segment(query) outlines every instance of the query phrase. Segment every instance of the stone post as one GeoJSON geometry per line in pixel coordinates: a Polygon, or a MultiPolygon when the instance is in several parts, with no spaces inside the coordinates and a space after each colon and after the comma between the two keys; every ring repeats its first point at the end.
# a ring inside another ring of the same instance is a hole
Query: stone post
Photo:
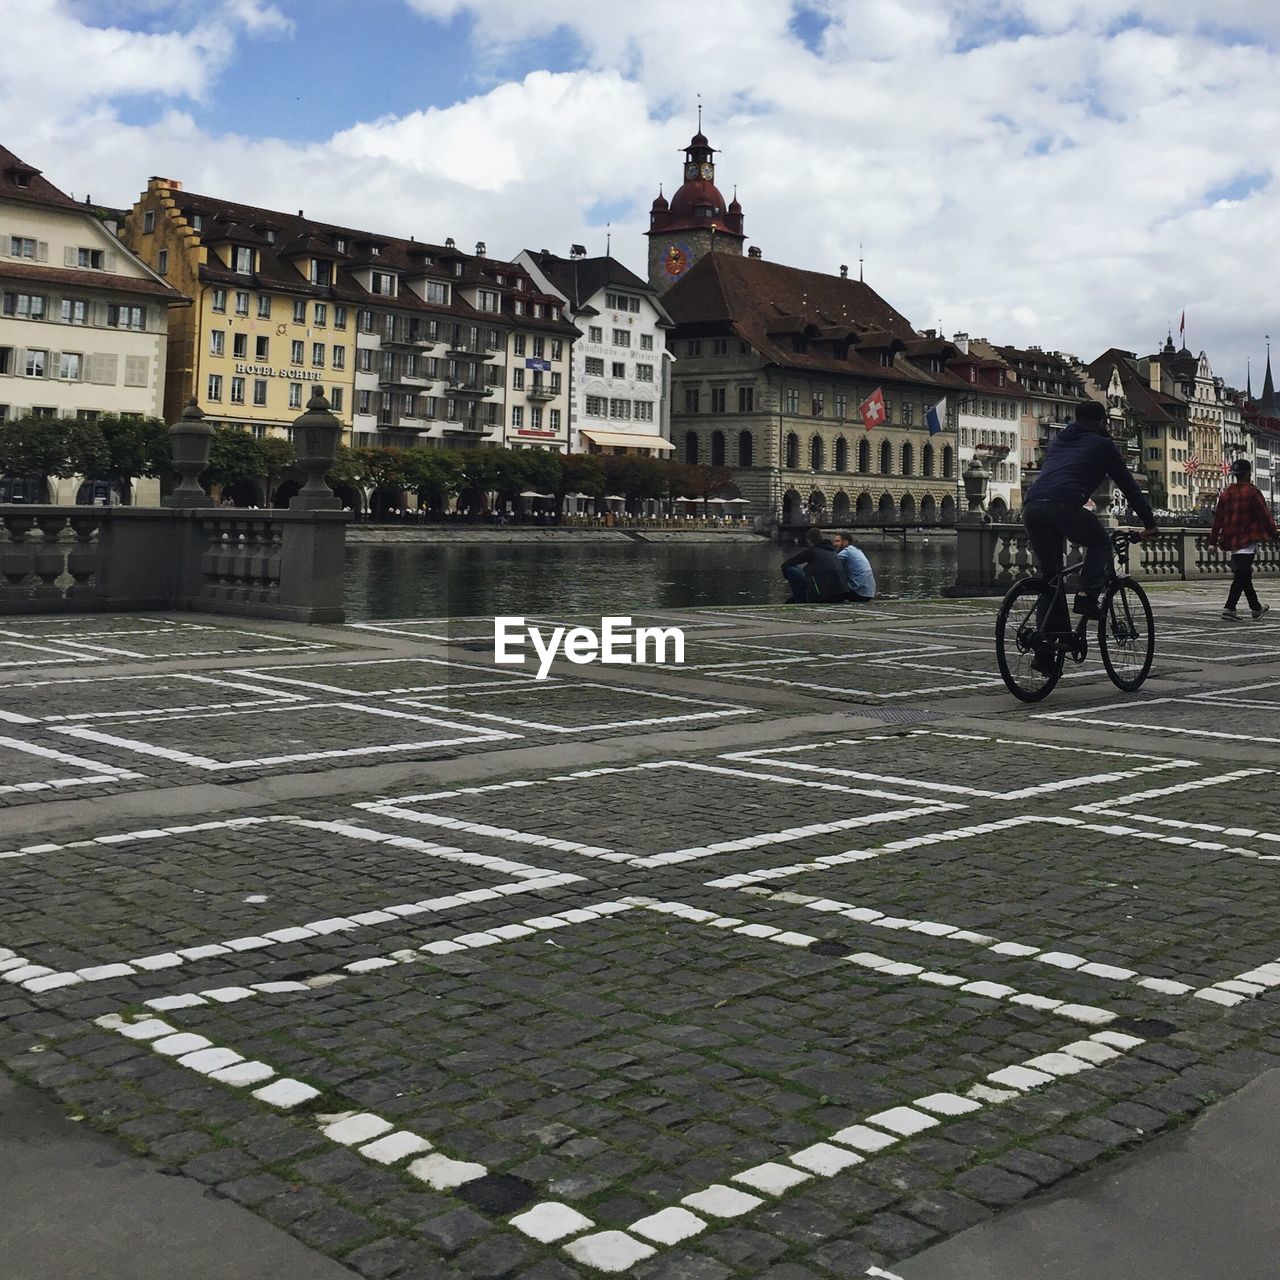
{"type": "Polygon", "coordinates": [[[298,464],[306,476],[306,482],[290,503],[290,509],[316,511],[341,510],[341,502],[323,478],[335,461],[342,430],[341,423],[332,412],[319,384],[314,387],[305,412],[296,419],[293,425],[293,435],[298,464]]]}
{"type": "Polygon", "coordinates": [[[213,428],[203,420],[205,416],[193,396],[184,408],[179,421],[168,427],[173,465],[179,476],[179,481],[166,505],[178,508],[206,507],[213,505],[199,484],[199,477],[209,465],[213,428]]]}

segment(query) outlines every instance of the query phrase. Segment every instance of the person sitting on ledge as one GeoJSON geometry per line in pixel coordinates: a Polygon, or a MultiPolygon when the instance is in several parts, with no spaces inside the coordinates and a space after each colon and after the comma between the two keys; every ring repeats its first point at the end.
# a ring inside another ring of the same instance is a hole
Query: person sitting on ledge
{"type": "Polygon", "coordinates": [[[853,542],[848,533],[836,532],[831,536],[837,552],[837,557],[845,574],[846,586],[845,600],[864,604],[876,596],[876,585],[872,567],[867,557],[853,542]]]}
{"type": "Polygon", "coordinates": [[[830,603],[841,602],[846,598],[847,582],[844,568],[839,559],[835,545],[824,537],[820,528],[815,525],[806,531],[806,547],[782,563],[781,570],[791,589],[791,596],[785,603],[830,603]]]}

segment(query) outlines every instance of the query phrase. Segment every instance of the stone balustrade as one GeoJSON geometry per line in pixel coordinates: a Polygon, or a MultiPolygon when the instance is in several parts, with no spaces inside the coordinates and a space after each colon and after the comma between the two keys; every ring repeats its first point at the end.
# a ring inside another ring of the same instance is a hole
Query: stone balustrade
{"type": "Polygon", "coordinates": [[[183,609],[311,622],[336,622],[344,620],[342,601],[346,512],[317,510],[230,511],[219,508],[73,508],[42,506],[0,506],[0,614],[89,612],[140,609],[183,609]]]}
{"type": "MultiPolygon", "coordinates": [[[[957,525],[957,580],[950,595],[1002,595],[1016,580],[1034,573],[1034,561],[1025,530],[1020,524],[975,523],[957,525]]],[[[1208,544],[1207,528],[1164,528],[1156,538],[1129,546],[1127,572],[1144,581],[1180,581],[1231,576],[1230,554],[1208,544]]],[[[1264,544],[1258,547],[1254,572],[1259,575],[1280,575],[1280,544],[1264,544]]],[[[1068,547],[1068,564],[1078,561],[1080,552],[1074,547],[1068,547]]]]}

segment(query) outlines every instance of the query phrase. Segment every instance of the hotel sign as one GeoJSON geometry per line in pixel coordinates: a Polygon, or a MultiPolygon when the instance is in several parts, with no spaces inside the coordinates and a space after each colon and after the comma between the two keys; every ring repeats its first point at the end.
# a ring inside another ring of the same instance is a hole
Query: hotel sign
{"type": "Polygon", "coordinates": [[[246,375],[260,377],[278,377],[301,381],[310,381],[319,382],[323,380],[322,372],[290,368],[276,368],[270,365],[235,363],[234,372],[239,375],[246,375]]]}

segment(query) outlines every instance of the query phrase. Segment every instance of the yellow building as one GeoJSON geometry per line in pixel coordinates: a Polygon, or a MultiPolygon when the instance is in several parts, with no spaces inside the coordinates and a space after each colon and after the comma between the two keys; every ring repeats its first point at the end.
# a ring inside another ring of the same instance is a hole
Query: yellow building
{"type": "Polygon", "coordinates": [[[124,242],[165,280],[194,299],[191,309],[174,317],[169,329],[165,416],[172,421],[193,396],[213,425],[239,425],[259,437],[285,437],[318,382],[348,432],[351,426],[357,309],[369,296],[351,280],[344,266],[356,245],[305,219],[186,192],[177,181],[155,177],[124,220],[124,242]]]}

